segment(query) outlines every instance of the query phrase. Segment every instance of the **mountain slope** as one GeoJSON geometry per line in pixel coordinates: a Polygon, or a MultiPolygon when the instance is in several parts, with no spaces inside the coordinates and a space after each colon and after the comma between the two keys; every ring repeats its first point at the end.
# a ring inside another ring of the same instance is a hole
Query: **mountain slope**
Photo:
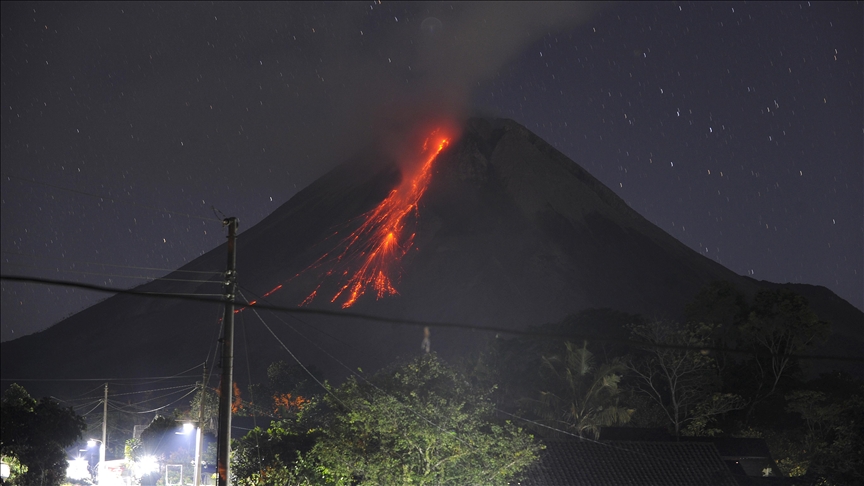
{"type": "MultiPolygon", "coordinates": [[[[462,134],[434,162],[431,182],[419,205],[413,244],[393,274],[398,295],[377,299],[371,292],[361,297],[351,311],[395,318],[464,323],[518,329],[562,318],[585,309],[607,307],[631,313],[679,318],[685,303],[712,280],[728,280],[748,294],[771,284],[739,276],[682,244],[646,220],[590,174],[522,126],[510,120],[471,119],[462,134]]],[[[3,378],[102,378],[170,375],[199,364],[216,353],[221,313],[219,304],[118,295],[71,317],[45,331],[2,344],[3,378]]],[[[372,147],[322,177],[252,228],[242,229],[237,242],[238,281],[242,298],[255,300],[272,291],[266,303],[294,308],[321,284],[319,295],[309,308],[340,309],[327,301],[338,289],[338,280],[324,276],[328,266],[308,267],[360,224],[358,217],[377,206],[403,179],[403,167],[387,151],[372,147]]],[[[291,361],[286,346],[303,362],[316,364],[332,379],[358,367],[371,370],[402,356],[419,353],[422,328],[324,316],[256,313],[249,309],[237,314],[235,376],[239,381],[258,380],[271,360],[291,361]]],[[[477,348],[490,333],[432,328],[432,349],[454,356],[477,348]]],[[[140,287],[149,292],[219,293],[218,276],[209,283],[173,282],[169,278],[183,278],[181,271],[140,287]]],[[[846,308],[838,314],[841,340],[860,339],[864,315],[846,308]]],[[[223,244],[180,270],[224,271],[226,249],[223,244]]],[[[841,300],[826,289],[806,286],[815,311],[830,311],[841,300]]]]}

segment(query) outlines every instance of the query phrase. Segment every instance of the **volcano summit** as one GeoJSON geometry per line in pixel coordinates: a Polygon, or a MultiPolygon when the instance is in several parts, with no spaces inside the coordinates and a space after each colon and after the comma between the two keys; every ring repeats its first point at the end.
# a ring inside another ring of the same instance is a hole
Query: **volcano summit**
{"type": "MultiPolygon", "coordinates": [[[[727,280],[750,296],[759,288],[779,286],[738,275],[689,248],[642,217],[585,170],[525,128],[510,120],[469,119],[460,138],[431,140],[435,148],[424,150],[428,173],[416,198],[398,196],[404,214],[396,225],[363,229],[400,190],[420,180],[384,150],[372,147],[320,178],[254,227],[240,233],[237,243],[238,302],[256,302],[293,308],[338,310],[349,305],[354,312],[396,319],[472,324],[477,326],[516,329],[554,321],[589,308],[608,308],[651,316],[679,318],[685,303],[711,281],[727,280]],[[373,269],[363,275],[375,291],[359,292],[351,276],[363,271],[356,262],[371,261],[384,251],[399,254],[386,274],[373,269]],[[376,246],[360,240],[374,237],[384,242],[376,246]],[[356,252],[356,258],[347,258],[351,244],[356,252]]],[[[215,354],[221,304],[159,299],[137,295],[116,295],[63,321],[45,331],[2,344],[3,378],[55,378],[163,376],[194,366],[215,354]]],[[[235,377],[259,376],[273,360],[289,360],[287,348],[305,364],[313,363],[333,378],[358,367],[370,370],[420,351],[423,328],[331,316],[263,312],[252,306],[238,311],[235,350],[235,377]]],[[[832,322],[839,353],[861,346],[862,313],[823,287],[787,285],[808,298],[819,317],[832,322]]],[[[137,288],[143,292],[212,294],[219,277],[208,283],[179,282],[188,271],[223,271],[226,251],[222,245],[170,275],[137,288]]],[[[432,349],[446,355],[458,355],[475,349],[492,334],[432,327],[432,349]]]]}

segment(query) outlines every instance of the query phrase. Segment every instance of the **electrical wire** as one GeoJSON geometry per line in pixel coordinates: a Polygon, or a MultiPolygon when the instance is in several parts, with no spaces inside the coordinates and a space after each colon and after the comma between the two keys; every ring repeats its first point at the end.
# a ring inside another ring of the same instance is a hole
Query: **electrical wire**
{"type": "MultiPolygon", "coordinates": [[[[86,403],[77,405],[70,405],[71,408],[75,410],[84,409],[88,407],[92,407],[90,412],[82,413],[78,413],[81,415],[85,415],[91,412],[96,407],[100,406],[102,402],[101,398],[100,400],[90,401],[86,403]]],[[[58,402],[62,402],[62,400],[58,400],[58,402]]]]}
{"type": "Polygon", "coordinates": [[[196,386],[194,385],[178,385],[178,386],[138,391],[113,394],[109,395],[111,397],[126,396],[144,393],[150,393],[159,391],[176,390],[184,389],[190,386],[196,386]]]}
{"type": "Polygon", "coordinates": [[[120,380],[125,380],[148,379],[148,380],[157,379],[160,381],[170,379],[184,379],[194,377],[194,375],[182,376],[178,376],[159,377],[129,378],[49,378],[0,378],[0,381],[44,382],[82,382],[95,381],[110,382],[120,380]]]}
{"type": "MultiPolygon", "coordinates": [[[[317,331],[331,339],[340,343],[350,349],[354,349],[354,346],[323,330],[313,326],[293,315],[289,314],[290,317],[313,330],[317,331]]],[[[326,353],[323,349],[314,342],[278,316],[271,310],[271,315],[284,324],[297,334],[302,337],[322,351],[326,353]]],[[[248,308],[255,304],[251,302],[269,302],[269,298],[260,296],[247,288],[238,285],[238,288],[246,291],[256,297],[255,301],[250,302],[244,295],[244,300],[246,300],[245,306],[248,308]]]]}
{"type": "Polygon", "coordinates": [[[79,397],[83,396],[93,392],[102,387],[102,385],[98,385],[100,386],[95,387],[80,394],[77,396],[79,397]]]}
{"type": "Polygon", "coordinates": [[[91,397],[71,399],[64,399],[54,396],[50,396],[50,398],[57,401],[61,403],[65,403],[69,404],[72,408],[81,408],[89,406],[94,403],[101,401],[103,398],[102,396],[96,397],[91,397]],[[76,404],[72,402],[85,402],[83,403],[76,404]]]}
{"type": "MultiPolygon", "coordinates": [[[[328,357],[340,365],[350,373],[358,376],[362,376],[350,367],[319,345],[314,341],[298,331],[298,330],[289,324],[271,311],[271,316],[286,325],[286,326],[308,342],[314,346],[328,357]]],[[[293,316],[291,317],[302,322],[303,321],[293,316]]],[[[326,332],[325,335],[330,336],[326,332]]]]}
{"type": "MultiPolygon", "coordinates": [[[[115,383],[112,385],[119,386],[138,386],[161,382],[175,377],[180,378],[187,378],[193,375],[185,375],[185,374],[197,369],[203,365],[198,364],[194,366],[174,375],[167,377],[153,378],[154,381],[147,383],[131,383],[127,384],[121,383],[115,383]]],[[[137,378],[140,379],[151,379],[149,378],[137,378]]]]}
{"type": "MultiPolygon", "coordinates": [[[[272,311],[270,311],[270,315],[287,326],[291,330],[303,338],[308,342],[314,346],[320,351],[340,365],[351,374],[365,380],[365,377],[360,374],[323,348],[310,338],[306,336],[277,315],[272,311]]],[[[337,341],[344,344],[350,348],[354,348],[328,333],[321,331],[325,335],[332,338],[337,341]]],[[[289,314],[290,317],[310,327],[306,322],[294,316],[289,314]]],[[[241,296],[246,300],[248,305],[249,300],[242,293],[242,291],[238,290],[241,296]]],[[[259,300],[266,301],[266,298],[259,298],[259,300]]]]}
{"type": "Polygon", "coordinates": [[[112,274],[62,269],[54,268],[40,267],[33,265],[9,262],[6,262],[5,265],[15,266],[60,273],[66,273],[117,278],[134,279],[153,281],[190,282],[188,283],[213,283],[222,284],[222,280],[203,280],[181,279],[161,277],[128,275],[118,274],[112,274]]]}
{"type": "MultiPolygon", "coordinates": [[[[291,308],[258,303],[248,307],[297,314],[305,314],[344,318],[407,326],[466,330],[531,337],[558,339],[572,339],[623,344],[653,349],[674,349],[703,352],[724,352],[734,354],[752,355],[754,351],[712,346],[697,346],[640,342],[624,339],[585,334],[573,334],[545,331],[512,329],[493,326],[482,326],[464,323],[436,322],[413,319],[384,317],[354,312],[338,311],[300,307],[291,308]]],[[[77,282],[71,282],[42,278],[11,275],[0,275],[0,279],[4,280],[81,288],[103,292],[133,295],[141,295],[153,298],[178,299],[211,303],[221,303],[221,300],[203,298],[199,295],[186,295],[156,292],[143,292],[132,289],[122,289],[77,282]]],[[[786,357],[807,360],[822,360],[856,362],[864,362],[864,357],[850,356],[815,355],[777,353],[765,354],[776,357],[786,357]]]]}
{"type": "MultiPolygon", "coordinates": [[[[394,400],[394,401],[402,406],[407,408],[417,416],[428,423],[434,427],[439,429],[440,432],[447,433],[445,431],[425,417],[423,417],[417,412],[412,409],[408,406],[400,402],[396,397],[389,394],[379,387],[370,381],[363,375],[358,373],[353,369],[318,345],[313,341],[305,336],[279,317],[271,312],[272,316],[287,326],[293,331],[298,334],[312,344],[317,348],[324,353],[329,357],[338,363],[344,368],[351,374],[357,377],[366,383],[374,388],[383,395],[388,396],[394,400]]],[[[243,295],[242,291],[238,291],[243,299],[249,302],[247,298],[243,295]]],[[[275,335],[271,329],[265,323],[265,327],[267,327],[268,331],[275,335]]],[[[259,314],[253,308],[253,311],[257,315],[259,314]]],[[[263,318],[262,319],[259,315],[259,319],[264,323],[263,318]]],[[[304,368],[304,371],[310,372],[304,368]]],[[[264,300],[263,298],[258,300],[264,300]]],[[[326,389],[325,387],[325,391],[329,391],[326,389]]],[[[296,362],[296,356],[295,359],[296,362]]]]}
{"type": "MultiPolygon", "coordinates": [[[[119,396],[129,395],[174,389],[177,391],[150,398],[131,404],[124,404],[120,406],[113,404],[109,398],[108,406],[114,410],[126,413],[139,413],[137,412],[130,412],[124,408],[134,407],[141,404],[176,394],[186,390],[191,387],[196,387],[196,385],[184,385],[184,386],[134,392],[125,393],[110,395],[111,398],[119,396]]],[[[87,404],[75,406],[73,408],[83,407],[95,403],[91,401],[87,404]]],[[[98,397],[96,407],[102,404],[102,397],[98,397]]],[[[60,402],[69,402],[66,400],[58,399],[60,402]]],[[[81,415],[86,415],[92,412],[91,411],[81,415]]]]}
{"type": "Polygon", "coordinates": [[[205,363],[210,363],[210,353],[213,352],[213,365],[208,368],[208,373],[204,384],[209,384],[213,371],[216,366],[216,362],[218,350],[219,338],[223,333],[224,322],[220,316],[219,318],[220,309],[217,309],[217,314],[216,318],[219,325],[215,338],[211,341],[212,345],[208,349],[207,358],[205,359],[205,363]]]}
{"type": "MultiPolygon", "coordinates": [[[[247,377],[248,383],[252,383],[251,374],[251,368],[249,362],[248,341],[246,330],[245,319],[241,314],[241,327],[244,337],[243,342],[245,353],[247,377]]],[[[257,456],[259,467],[259,474],[263,474],[263,461],[261,455],[259,433],[254,436],[256,448],[255,449],[257,456]]],[[[258,427],[257,418],[257,406],[254,406],[254,398],[252,395],[250,390],[250,402],[253,406],[251,407],[253,420],[254,429],[258,427]]],[[[240,295],[245,299],[246,296],[240,295]]]]}
{"type": "MultiPolygon", "coordinates": [[[[256,308],[252,307],[253,312],[268,331],[274,338],[292,358],[315,382],[338,402],[347,411],[351,410],[331,389],[322,383],[305,367],[288,347],[278,337],[260,315],[256,308]]],[[[449,433],[439,425],[433,422],[410,406],[401,402],[398,398],[388,393],[373,383],[361,376],[359,377],[384,396],[391,398],[394,402],[410,412],[418,418],[445,434],[449,433]]],[[[472,446],[463,440],[453,431],[454,438],[470,449],[475,450],[472,446]]]]}
{"type": "MultiPolygon", "coordinates": [[[[101,400],[97,400],[93,401],[90,401],[86,403],[75,405],[70,405],[70,407],[76,410],[80,409],[84,409],[88,407],[90,407],[97,406],[101,404],[101,400]]],[[[64,402],[61,400],[57,400],[56,398],[52,397],[53,398],[59,402],[64,402]]]]}
{"type": "Polygon", "coordinates": [[[96,405],[87,412],[80,414],[82,416],[86,416],[93,412],[97,408],[101,405],[102,405],[101,403],[97,403],[96,405]]]}
{"type": "MultiPolygon", "coordinates": [[[[280,345],[303,370],[308,375],[327,393],[334,397],[334,399],[347,409],[349,408],[326,386],[306,368],[294,354],[271,329],[253,306],[253,312],[264,326],[270,333],[273,337],[280,345]]],[[[240,294],[242,297],[242,292],[238,291],[240,294]]]]}
{"type": "MultiPolygon", "coordinates": [[[[142,414],[151,413],[156,411],[161,410],[176,403],[195,392],[197,389],[197,387],[193,387],[191,391],[180,397],[176,400],[170,403],[160,407],[150,410],[138,412],[133,413],[142,414]]],[[[131,413],[133,412],[128,412],[131,413]]]]}

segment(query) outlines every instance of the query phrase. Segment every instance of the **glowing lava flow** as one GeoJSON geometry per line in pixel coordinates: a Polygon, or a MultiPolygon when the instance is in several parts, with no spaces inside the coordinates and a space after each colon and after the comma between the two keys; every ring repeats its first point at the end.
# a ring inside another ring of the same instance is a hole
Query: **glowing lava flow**
{"type": "MultiPolygon", "coordinates": [[[[317,267],[326,262],[335,260],[338,271],[335,267],[324,274],[325,279],[340,271],[340,288],[332,298],[331,303],[343,298],[341,308],[348,308],[370,289],[375,291],[377,298],[397,294],[393,276],[402,258],[413,247],[415,232],[404,238],[403,233],[408,215],[417,215],[418,202],[425,192],[431,178],[433,163],[440,152],[449,144],[449,140],[436,131],[425,142],[423,148],[423,163],[412,178],[404,180],[400,186],[392,191],[377,207],[361,216],[364,223],[339,243],[334,250],[324,255],[309,268],[317,267]],[[353,267],[359,264],[359,268],[352,271],[341,264],[353,267]],[[337,250],[339,256],[330,257],[337,250]]],[[[301,305],[309,304],[317,296],[320,286],[308,295],[301,305]]]]}

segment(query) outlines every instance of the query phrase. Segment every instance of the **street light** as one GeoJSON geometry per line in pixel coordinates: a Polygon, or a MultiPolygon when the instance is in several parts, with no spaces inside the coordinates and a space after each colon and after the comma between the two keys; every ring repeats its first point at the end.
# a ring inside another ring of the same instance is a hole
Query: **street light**
{"type": "Polygon", "coordinates": [[[96,444],[96,442],[99,442],[99,462],[97,465],[97,483],[101,484],[103,474],[102,473],[104,469],[105,455],[106,454],[104,441],[97,439],[90,438],[92,439],[88,439],[87,444],[88,448],[94,447],[96,444]]]}
{"type": "Polygon", "coordinates": [[[199,483],[201,471],[200,467],[201,455],[201,447],[202,431],[200,424],[196,428],[196,423],[192,422],[185,422],[183,425],[182,434],[189,434],[194,428],[195,432],[195,452],[193,465],[194,469],[193,478],[193,486],[199,486],[199,483]]]}

